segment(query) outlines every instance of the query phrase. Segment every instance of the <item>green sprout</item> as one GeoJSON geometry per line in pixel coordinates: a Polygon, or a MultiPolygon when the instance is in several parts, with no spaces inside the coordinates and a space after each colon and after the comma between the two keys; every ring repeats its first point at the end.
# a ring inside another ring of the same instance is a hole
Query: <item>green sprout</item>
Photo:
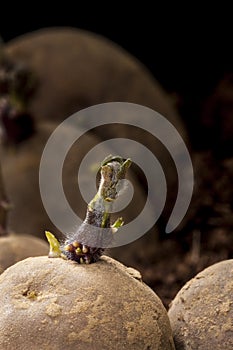
{"type": "MultiPolygon", "coordinates": [[[[126,159],[126,160],[119,156],[111,156],[106,157],[101,164],[100,170],[101,176],[99,187],[97,193],[88,205],[86,217],[84,221],[75,233],[67,239],[64,245],[60,249],[60,245],[54,235],[47,231],[45,232],[50,245],[49,257],[65,257],[78,263],[82,263],[89,264],[98,261],[104,250],[98,243],[93,247],[85,244],[85,238],[90,232],[90,226],[102,229],[108,229],[104,231],[107,239],[110,243],[113,236],[124,223],[122,218],[118,218],[111,226],[110,220],[111,210],[113,203],[117,198],[120,192],[120,181],[125,178],[126,172],[132,163],[130,159],[126,159]]],[[[95,233],[100,231],[96,230],[95,233]]]]}

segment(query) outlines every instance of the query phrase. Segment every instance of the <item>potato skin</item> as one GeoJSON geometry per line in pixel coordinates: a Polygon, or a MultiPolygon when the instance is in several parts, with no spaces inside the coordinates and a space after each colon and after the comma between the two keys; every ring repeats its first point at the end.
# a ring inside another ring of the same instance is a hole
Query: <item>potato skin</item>
{"type": "Polygon", "coordinates": [[[119,349],[126,350],[148,349],[155,350],[175,350],[170,327],[166,311],[158,297],[140,279],[139,273],[125,267],[118,262],[108,257],[102,257],[99,262],[88,265],[80,265],[58,258],[37,257],[27,259],[6,270],[0,277],[0,291],[1,295],[0,306],[0,348],[7,350],[21,349],[72,350],[84,349],[99,350],[119,349]]]}
{"type": "Polygon", "coordinates": [[[40,256],[48,253],[49,249],[48,244],[44,241],[35,237],[29,235],[17,234],[9,234],[8,236],[0,238],[0,274],[6,269],[17,262],[27,258],[27,257],[40,256]]]}
{"type": "Polygon", "coordinates": [[[233,260],[227,260],[215,264],[207,268],[201,272],[183,287],[172,302],[168,313],[170,320],[174,337],[175,345],[177,350],[214,350],[229,350],[233,349],[233,266],[233,260]]]}

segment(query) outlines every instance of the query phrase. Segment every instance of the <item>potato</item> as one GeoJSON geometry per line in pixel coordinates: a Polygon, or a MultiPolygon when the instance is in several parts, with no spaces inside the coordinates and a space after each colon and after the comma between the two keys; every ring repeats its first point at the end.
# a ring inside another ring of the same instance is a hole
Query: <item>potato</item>
{"type": "Polygon", "coordinates": [[[188,282],[179,292],[172,302],[168,313],[171,323],[175,344],[177,350],[212,350],[210,349],[219,350],[231,350],[233,347],[233,282],[233,260],[227,260],[215,264],[207,268],[201,272],[193,279],[188,282]]]}
{"type": "Polygon", "coordinates": [[[18,234],[14,234],[12,233],[7,236],[0,237],[0,273],[1,273],[10,266],[28,257],[32,257],[44,255],[48,252],[49,248],[47,243],[44,241],[35,237],[28,235],[18,234]]]}
{"type": "Polygon", "coordinates": [[[5,45],[5,52],[10,59],[20,61],[27,64],[38,78],[38,90],[36,96],[31,100],[30,107],[31,114],[38,120],[44,119],[61,121],[80,109],[101,103],[114,101],[131,102],[147,106],[161,113],[166,117],[184,134],[184,128],[176,111],[168,97],[162,88],[142,64],[118,45],[103,37],[93,33],[78,29],[61,27],[63,28],[45,28],[16,38],[5,45]]]}
{"type": "Polygon", "coordinates": [[[127,268],[111,258],[103,256],[97,263],[86,265],[80,265],[60,258],[50,259],[46,257],[29,258],[6,270],[0,277],[0,347],[5,350],[23,349],[70,350],[86,349],[105,350],[113,349],[130,350],[144,349],[159,350],[166,350],[175,349],[168,317],[165,309],[160,300],[152,290],[143,283],[139,273],[133,269],[127,268]]]}

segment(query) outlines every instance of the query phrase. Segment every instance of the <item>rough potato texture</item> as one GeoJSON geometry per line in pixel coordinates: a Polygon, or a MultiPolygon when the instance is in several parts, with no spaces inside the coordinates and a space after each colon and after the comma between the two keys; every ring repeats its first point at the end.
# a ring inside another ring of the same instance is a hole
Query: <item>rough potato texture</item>
{"type": "Polygon", "coordinates": [[[204,270],[186,284],[177,295],[172,302],[169,312],[169,316],[173,332],[175,344],[177,350],[233,350],[233,260],[228,260],[213,265],[204,270]]]}
{"type": "Polygon", "coordinates": [[[51,259],[45,257],[29,258],[16,264],[5,271],[0,277],[0,348],[6,350],[18,349],[23,350],[33,349],[60,350],[86,349],[97,350],[113,349],[126,350],[164,350],[175,349],[171,334],[171,330],[167,313],[160,300],[141,280],[140,274],[132,268],[127,268],[111,258],[103,256],[99,262],[91,265],[80,265],[59,258],[51,259]]]}
{"type": "Polygon", "coordinates": [[[48,244],[44,241],[32,236],[26,235],[19,235],[11,234],[8,236],[0,238],[0,273],[1,273],[10,266],[21,260],[31,257],[40,256],[48,253],[49,249],[48,244]]]}

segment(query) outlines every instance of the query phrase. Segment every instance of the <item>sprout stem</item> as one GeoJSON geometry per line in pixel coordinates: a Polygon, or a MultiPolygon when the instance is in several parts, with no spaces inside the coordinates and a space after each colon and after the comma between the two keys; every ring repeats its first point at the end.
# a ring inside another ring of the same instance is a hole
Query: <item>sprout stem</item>
{"type": "Polygon", "coordinates": [[[66,241],[62,251],[63,253],[68,259],[73,260],[79,263],[84,263],[88,264],[97,261],[104,251],[103,247],[106,246],[106,242],[111,241],[113,235],[123,223],[122,218],[119,218],[111,227],[110,219],[111,211],[114,200],[118,197],[120,188],[120,180],[125,178],[126,171],[132,163],[130,159],[125,160],[119,156],[115,157],[109,155],[102,163],[100,168],[101,176],[98,192],[90,202],[88,205],[87,210],[86,217],[84,221],[77,231],[66,241]],[[100,230],[105,228],[108,230],[100,230]]]}

